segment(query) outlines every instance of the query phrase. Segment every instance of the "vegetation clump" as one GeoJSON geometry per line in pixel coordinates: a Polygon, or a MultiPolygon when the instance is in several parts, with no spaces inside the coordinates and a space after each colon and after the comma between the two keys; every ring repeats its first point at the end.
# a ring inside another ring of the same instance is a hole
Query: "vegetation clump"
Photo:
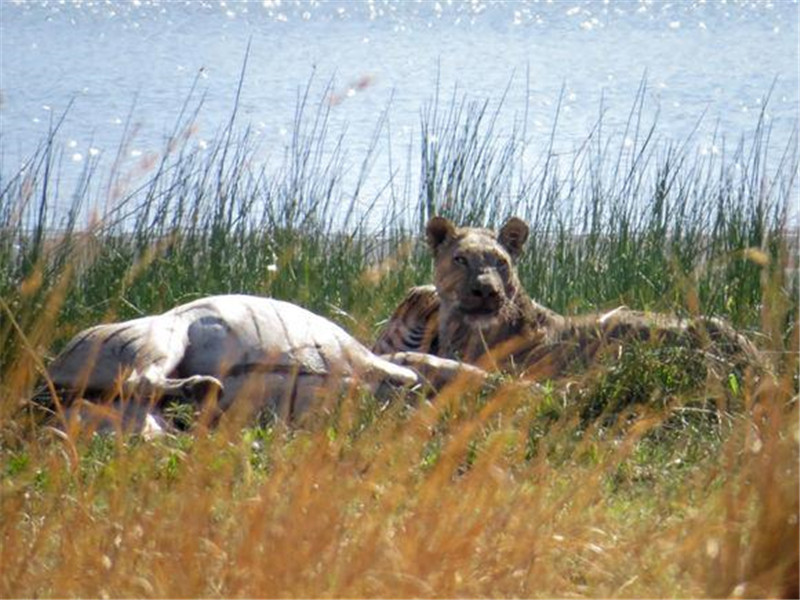
{"type": "MultiPolygon", "coordinates": [[[[257,168],[250,134],[230,127],[205,151],[190,147],[191,116],[180,122],[155,162],[118,165],[102,186],[92,161],[65,211],[58,184],[58,126],[18,173],[0,184],[0,596],[193,597],[405,596],[426,597],[798,597],[798,231],[792,228],[791,199],[797,195],[797,138],[774,160],[766,160],[768,132],[761,121],[753,138],[716,157],[693,153],[691,144],[659,139],[656,126],[607,140],[598,126],[572,157],[545,155],[530,172],[524,169],[522,130],[500,133],[486,104],[431,105],[423,111],[420,190],[392,181],[374,198],[364,199],[364,183],[376,149],[365,159],[352,188],[345,188],[343,140],[329,139],[327,104],[311,105],[309,88],[301,98],[292,139],[279,166],[257,168]],[[41,423],[29,402],[50,358],[79,330],[95,323],[156,313],[199,296],[241,292],[287,299],[328,317],[368,344],[409,287],[431,281],[431,267],[418,233],[433,213],[474,225],[495,226],[513,213],[532,223],[531,242],[519,262],[522,285],[533,296],[564,315],[619,306],[726,318],[756,342],[772,367],[770,373],[709,377],[706,363],[689,351],[630,344],[615,360],[528,385],[499,374],[480,390],[450,387],[430,401],[410,394],[386,405],[359,393],[291,428],[267,415],[247,424],[224,418],[213,431],[198,426],[185,406],[169,409],[186,430],[147,443],[136,437],[83,436],[41,423]]],[[[642,122],[638,97],[630,123],[642,122]]]]}

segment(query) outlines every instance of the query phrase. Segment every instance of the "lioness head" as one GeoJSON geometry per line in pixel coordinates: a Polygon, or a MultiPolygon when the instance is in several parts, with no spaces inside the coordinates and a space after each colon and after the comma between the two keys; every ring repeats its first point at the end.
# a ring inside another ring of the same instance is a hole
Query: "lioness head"
{"type": "Polygon", "coordinates": [[[521,288],[514,263],[520,254],[529,233],[529,226],[522,220],[512,216],[498,232],[483,228],[457,227],[448,219],[434,216],[428,223],[426,228],[427,240],[434,256],[435,266],[435,284],[442,303],[442,309],[448,312],[456,311],[473,319],[476,324],[490,320],[511,307],[521,288]]]}

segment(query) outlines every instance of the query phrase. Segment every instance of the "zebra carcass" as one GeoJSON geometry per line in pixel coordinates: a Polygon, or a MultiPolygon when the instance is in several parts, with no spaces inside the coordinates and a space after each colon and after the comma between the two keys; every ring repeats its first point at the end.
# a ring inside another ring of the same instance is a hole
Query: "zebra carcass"
{"type": "Polygon", "coordinates": [[[374,354],[336,324],[297,305],[274,299],[243,295],[221,295],[200,299],[174,308],[162,314],[119,323],[94,326],[77,334],[47,369],[50,381],[63,399],[73,399],[122,398],[126,407],[121,412],[126,429],[159,431],[162,425],[157,406],[170,396],[197,403],[212,397],[218,411],[228,410],[237,399],[246,400],[248,411],[268,410],[289,423],[321,400],[361,387],[381,396],[391,389],[415,386],[434,373],[440,385],[463,371],[483,376],[477,369],[452,361],[410,353],[382,357],[374,354]]]}

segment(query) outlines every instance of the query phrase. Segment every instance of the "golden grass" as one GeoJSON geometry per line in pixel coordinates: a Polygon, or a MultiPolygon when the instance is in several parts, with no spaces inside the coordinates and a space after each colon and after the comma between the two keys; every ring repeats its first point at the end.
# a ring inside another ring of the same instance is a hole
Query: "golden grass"
{"type": "Polygon", "coordinates": [[[664,411],[646,410],[610,430],[591,428],[579,438],[569,415],[557,420],[532,453],[526,441],[527,429],[541,414],[543,394],[501,383],[487,399],[468,390],[447,390],[433,403],[411,408],[399,403],[376,415],[368,399],[350,397],[337,415],[312,419],[302,428],[243,429],[233,421],[208,434],[183,435],[151,443],[117,438],[67,439],[40,430],[31,438],[19,418],[4,437],[0,532],[0,596],[9,597],[770,597],[796,593],[798,545],[798,411],[790,369],[787,375],[746,388],[748,411],[734,417],[721,436],[683,432],[690,440],[669,446],[669,456],[649,463],[633,459],[647,435],[664,423],[664,411]],[[711,446],[704,456],[681,467],[691,441],[711,446]]]}
{"type": "MultiPolygon", "coordinates": [[[[395,402],[382,409],[374,399],[353,395],[325,414],[314,413],[296,428],[246,424],[232,412],[215,430],[173,435],[148,444],[140,439],[57,433],[33,420],[23,398],[39,365],[38,349],[53,329],[65,284],[59,284],[25,337],[19,327],[20,350],[3,385],[0,490],[0,597],[796,597],[798,582],[798,475],[797,330],[788,351],[774,335],[775,375],[745,379],[734,392],[715,381],[650,403],[626,408],[614,424],[581,421],[586,389],[602,388],[603,368],[536,388],[501,378],[480,391],[451,385],[430,402],[395,402]],[[732,393],[744,409],[724,412],[732,393]],[[673,422],[681,414],[689,415],[678,428],[673,422]]],[[[776,299],[774,315],[765,309],[764,331],[778,330],[790,308],[776,299]]]]}
{"type": "MultiPolygon", "coordinates": [[[[3,384],[0,491],[0,597],[796,597],[798,582],[798,473],[797,330],[788,337],[795,346],[783,349],[780,334],[772,336],[775,375],[746,378],[735,391],[713,381],[666,396],[656,386],[652,403],[625,408],[614,424],[582,421],[582,402],[603,386],[603,367],[536,388],[499,378],[480,391],[451,385],[430,402],[395,402],[382,409],[374,399],[353,395],[325,414],[314,413],[297,427],[245,423],[233,412],[215,430],[173,435],[148,444],[140,439],[58,433],[36,422],[24,401],[41,361],[38,352],[54,325],[66,284],[58,284],[26,336],[19,326],[20,348],[3,384]],[[741,408],[725,412],[732,393],[741,408]]],[[[765,308],[763,331],[779,331],[790,308],[771,285],[763,296],[779,309],[765,308]]]]}
{"type": "Polygon", "coordinates": [[[214,430],[171,436],[155,441],[57,433],[38,422],[28,402],[49,352],[88,324],[162,310],[199,294],[247,291],[285,298],[340,319],[352,314],[345,327],[365,340],[409,285],[429,278],[428,260],[408,234],[399,199],[378,221],[390,223],[377,238],[351,220],[360,195],[337,184],[345,166],[339,150],[324,155],[325,108],[306,117],[305,90],[286,162],[278,173],[251,172],[250,138],[231,141],[230,128],[208,153],[176,151],[191,137],[193,123],[178,123],[158,166],[148,157],[127,176],[113,167],[105,198],[91,198],[89,181],[75,193],[73,209],[112,202],[120,220],[90,225],[97,238],[72,223],[57,240],[55,155],[50,151],[56,131],[0,196],[0,284],[0,594],[9,597],[798,597],[798,369],[797,234],[784,228],[796,193],[796,137],[773,173],[761,120],[751,146],[744,143],[724,161],[660,149],[645,139],[631,155],[587,143],[566,177],[548,157],[540,173],[514,172],[518,145],[483,128],[485,109],[462,119],[460,105],[423,115],[423,139],[446,142],[423,147],[420,201],[413,219],[446,212],[461,222],[487,223],[505,211],[525,215],[539,230],[520,270],[531,292],[561,310],[596,308],[593,302],[727,314],[738,325],[751,325],[761,310],[760,343],[776,360],[775,376],[744,380],[733,391],[715,383],[669,393],[654,386],[652,402],[626,408],[615,425],[582,422],[582,403],[604,385],[601,369],[529,390],[503,380],[479,391],[455,387],[412,407],[399,400],[381,411],[372,398],[348,397],[333,414],[316,414],[298,427],[244,425],[232,416],[214,430]],[[130,190],[135,178],[153,173],[138,195],[130,190]],[[520,198],[498,209],[496,198],[520,198]],[[741,407],[725,413],[731,395],[741,407]]]}

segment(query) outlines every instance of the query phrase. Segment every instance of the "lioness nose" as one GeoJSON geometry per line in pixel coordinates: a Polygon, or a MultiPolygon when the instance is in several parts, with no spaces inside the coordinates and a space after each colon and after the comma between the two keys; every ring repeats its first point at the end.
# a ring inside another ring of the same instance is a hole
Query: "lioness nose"
{"type": "Polygon", "coordinates": [[[499,294],[498,290],[491,284],[479,281],[474,284],[471,291],[473,296],[478,298],[487,299],[497,297],[499,294]]]}

